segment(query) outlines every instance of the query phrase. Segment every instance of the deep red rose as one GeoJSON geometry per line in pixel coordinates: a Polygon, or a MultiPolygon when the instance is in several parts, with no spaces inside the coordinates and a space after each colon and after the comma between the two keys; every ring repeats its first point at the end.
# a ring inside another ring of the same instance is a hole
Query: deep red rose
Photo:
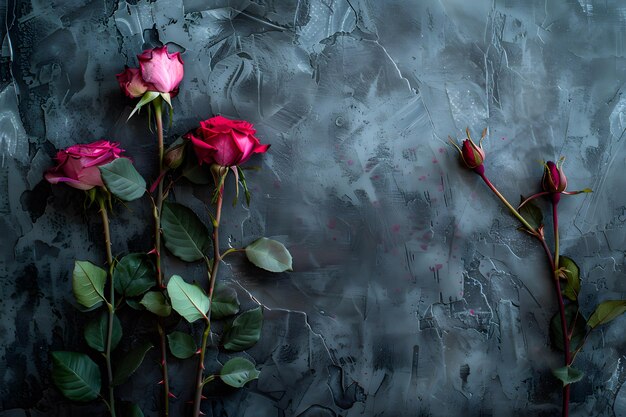
{"type": "Polygon", "coordinates": [[[200,127],[186,134],[184,138],[191,141],[200,164],[216,164],[227,167],[239,165],[245,162],[255,153],[265,153],[271,145],[262,145],[255,136],[256,131],[251,123],[245,121],[231,120],[221,116],[217,116],[201,122],[200,127]]]}
{"type": "Polygon", "coordinates": [[[120,157],[124,151],[118,147],[119,143],[111,142],[104,140],[100,140],[89,144],[74,145],[64,150],[59,151],[56,156],[57,165],[46,172],[44,176],[47,181],[53,184],[63,182],[72,187],[83,190],[88,190],[98,186],[104,186],[98,167],[106,164],[120,157]]]}

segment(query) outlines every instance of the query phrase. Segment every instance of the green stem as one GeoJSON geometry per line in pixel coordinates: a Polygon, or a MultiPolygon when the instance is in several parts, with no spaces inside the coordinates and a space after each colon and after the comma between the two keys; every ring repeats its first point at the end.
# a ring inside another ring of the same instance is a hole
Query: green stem
{"type": "MultiPolygon", "coordinates": [[[[570,366],[571,362],[570,344],[570,340],[565,312],[565,306],[560,284],[559,267],[559,235],[558,212],[558,200],[553,199],[552,206],[552,212],[555,244],[554,267],[554,277],[555,287],[559,308],[559,312],[563,336],[564,354],[564,358],[565,366],[570,366]]],[[[570,384],[563,386],[563,398],[562,417],[568,417],[569,411],[570,384]]]]}
{"type": "Polygon", "coordinates": [[[508,201],[496,188],[486,176],[483,172],[482,174],[479,174],[483,180],[486,184],[494,193],[505,205],[511,212],[524,226],[530,232],[534,234],[537,232],[535,230],[521,215],[508,201]]]}
{"type": "Polygon", "coordinates": [[[108,269],[108,275],[110,286],[109,300],[107,302],[107,306],[109,314],[108,319],[107,334],[105,352],[105,358],[107,371],[109,398],[108,406],[110,411],[111,417],[115,417],[115,404],[113,380],[111,361],[111,348],[113,325],[115,311],[114,307],[115,299],[115,294],[113,278],[113,258],[111,249],[110,228],[106,204],[103,197],[99,199],[101,217],[102,217],[105,241],[108,269]]]}
{"type": "MultiPolygon", "coordinates": [[[[223,193],[220,187],[217,191],[216,211],[216,215],[214,219],[212,236],[213,244],[213,261],[211,266],[208,258],[205,258],[209,272],[209,299],[212,300],[217,275],[222,257],[219,250],[219,230],[223,201],[223,193]]],[[[200,417],[200,407],[202,398],[204,363],[204,359],[207,339],[210,332],[210,327],[211,307],[207,314],[206,327],[203,336],[197,372],[196,385],[196,389],[193,408],[193,417],[200,417]]],[[[219,184],[216,180],[216,184],[219,188],[219,184]]]]}
{"type": "MultiPolygon", "coordinates": [[[[160,291],[164,291],[163,276],[164,276],[161,263],[161,221],[160,216],[162,211],[163,201],[163,170],[164,148],[162,112],[162,100],[159,96],[152,103],[155,113],[155,118],[157,134],[159,162],[159,173],[158,177],[159,181],[157,188],[156,203],[153,208],[153,212],[155,228],[155,234],[156,270],[157,268],[156,281],[157,285],[160,291]]],[[[163,394],[163,405],[162,416],[169,417],[169,397],[170,395],[167,359],[166,336],[163,328],[162,317],[157,320],[157,329],[160,341],[163,394]]]]}

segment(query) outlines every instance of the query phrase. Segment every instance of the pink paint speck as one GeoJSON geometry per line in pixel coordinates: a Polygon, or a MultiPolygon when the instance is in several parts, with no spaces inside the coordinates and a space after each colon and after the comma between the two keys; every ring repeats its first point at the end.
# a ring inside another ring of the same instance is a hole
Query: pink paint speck
{"type": "Polygon", "coordinates": [[[429,267],[430,271],[433,272],[437,271],[443,268],[443,265],[441,264],[435,264],[434,268],[433,266],[429,267]]]}
{"type": "Polygon", "coordinates": [[[439,153],[443,154],[445,152],[444,148],[439,148],[438,151],[439,153]]]}
{"type": "Polygon", "coordinates": [[[475,315],[475,313],[474,309],[470,309],[469,312],[470,315],[473,316],[475,315]]]}
{"type": "Polygon", "coordinates": [[[391,229],[394,233],[398,233],[400,231],[401,227],[399,224],[394,224],[391,229]]]}
{"type": "Polygon", "coordinates": [[[432,163],[436,164],[437,162],[438,164],[438,160],[435,158],[433,158],[432,161],[432,163]]]}
{"type": "Polygon", "coordinates": [[[419,177],[418,180],[421,181],[425,180],[427,178],[425,177],[427,176],[423,175],[419,177]]]}
{"type": "Polygon", "coordinates": [[[350,159],[350,160],[347,161],[347,163],[350,167],[351,166],[354,164],[354,161],[350,159]]]}
{"type": "Polygon", "coordinates": [[[423,244],[419,246],[421,247],[420,248],[425,251],[428,249],[428,245],[427,244],[423,244]]]}

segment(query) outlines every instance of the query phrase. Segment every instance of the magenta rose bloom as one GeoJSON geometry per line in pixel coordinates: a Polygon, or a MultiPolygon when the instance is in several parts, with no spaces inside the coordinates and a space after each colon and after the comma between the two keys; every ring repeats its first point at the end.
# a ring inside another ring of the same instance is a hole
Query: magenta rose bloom
{"type": "Polygon", "coordinates": [[[100,140],[89,144],[73,145],[66,149],[58,152],[56,156],[57,165],[46,172],[44,176],[47,181],[53,184],[63,182],[72,187],[83,190],[88,190],[98,186],[104,186],[98,167],[121,157],[123,150],[118,147],[119,143],[111,142],[104,140],[100,140]]]}
{"type": "Polygon", "coordinates": [[[136,98],[141,96],[147,91],[154,91],[162,93],[169,93],[173,98],[178,92],[178,87],[184,75],[183,62],[180,53],[178,52],[172,54],[167,52],[167,46],[146,50],[141,55],[137,55],[140,64],[139,68],[126,68],[124,72],[116,75],[121,89],[129,98],[136,98]]]}
{"type": "Polygon", "coordinates": [[[183,137],[191,141],[200,164],[216,164],[227,167],[239,165],[245,162],[255,153],[265,153],[271,145],[263,145],[254,135],[256,131],[251,123],[245,121],[231,120],[221,116],[217,116],[201,122],[200,127],[188,133],[183,137]]]}

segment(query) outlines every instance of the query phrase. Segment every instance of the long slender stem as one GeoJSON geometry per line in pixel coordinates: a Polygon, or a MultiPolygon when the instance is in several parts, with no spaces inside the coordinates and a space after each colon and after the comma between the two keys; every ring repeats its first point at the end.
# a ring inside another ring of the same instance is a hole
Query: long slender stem
{"type": "MultiPolygon", "coordinates": [[[[560,284],[559,267],[559,235],[558,212],[558,200],[553,198],[552,207],[552,212],[554,232],[555,247],[554,264],[554,276],[555,288],[558,301],[561,326],[563,335],[564,357],[565,366],[569,366],[571,364],[570,341],[568,326],[565,314],[565,306],[560,284]]],[[[562,417],[568,417],[569,411],[570,384],[568,384],[563,387],[563,410],[562,417]]]]}
{"type": "MultiPolygon", "coordinates": [[[[156,208],[154,217],[155,223],[155,247],[156,255],[157,283],[159,288],[163,288],[163,275],[161,269],[161,258],[160,254],[161,244],[161,239],[160,218],[163,201],[163,182],[161,178],[158,184],[156,200],[156,208]]],[[[157,98],[153,102],[155,113],[156,126],[158,143],[159,163],[159,179],[163,171],[164,144],[163,137],[162,106],[161,99],[157,98]]]]}
{"type": "MultiPolygon", "coordinates": [[[[217,190],[216,213],[213,224],[213,231],[212,235],[213,247],[213,262],[209,269],[210,273],[209,278],[209,298],[212,302],[213,293],[220,263],[222,259],[219,248],[219,230],[223,201],[223,193],[221,188],[217,190]]],[[[210,307],[207,316],[206,327],[203,336],[197,372],[196,385],[196,389],[193,408],[193,417],[200,417],[200,408],[202,397],[204,365],[204,359],[207,341],[210,331],[210,325],[211,309],[210,307]]],[[[215,185],[220,186],[217,180],[215,185]]],[[[207,266],[209,266],[209,262],[207,259],[207,266]]]]}
{"type": "Polygon", "coordinates": [[[482,174],[479,174],[483,180],[486,184],[494,193],[505,205],[511,212],[531,233],[535,232],[534,228],[523,218],[520,214],[508,201],[496,188],[486,176],[483,172],[482,174]]]}
{"type": "MultiPolygon", "coordinates": [[[[559,272],[559,242],[558,219],[558,197],[553,199],[552,208],[555,244],[555,255],[553,257],[541,230],[535,230],[506,199],[496,188],[486,176],[483,171],[478,173],[486,184],[511,212],[524,226],[531,234],[539,240],[545,252],[549,262],[553,277],[558,302],[562,333],[563,333],[564,356],[565,366],[571,365],[570,341],[565,313],[565,306],[561,290],[559,272]]],[[[563,394],[562,417],[569,417],[570,384],[563,386],[563,394]]]]}
{"type": "MultiPolygon", "coordinates": [[[[156,266],[157,272],[156,277],[158,289],[163,291],[165,287],[163,283],[163,272],[161,264],[161,230],[160,219],[163,203],[163,167],[164,149],[162,113],[162,102],[161,98],[157,98],[153,102],[155,113],[158,146],[159,164],[159,171],[156,201],[153,211],[155,227],[155,238],[156,266]]],[[[169,399],[170,395],[167,359],[166,336],[163,327],[162,320],[160,317],[157,322],[157,329],[159,334],[161,354],[162,382],[163,388],[163,408],[162,413],[164,417],[169,417],[169,399]]]]}
{"type": "Polygon", "coordinates": [[[113,324],[115,311],[114,307],[115,301],[115,293],[112,270],[113,270],[113,259],[111,247],[110,228],[107,210],[105,201],[101,197],[100,202],[100,211],[102,219],[105,239],[106,252],[108,268],[108,273],[110,288],[109,300],[107,301],[108,313],[108,319],[107,334],[105,352],[105,358],[107,371],[109,398],[108,404],[111,417],[115,417],[115,404],[113,380],[111,361],[111,351],[113,324]]]}

